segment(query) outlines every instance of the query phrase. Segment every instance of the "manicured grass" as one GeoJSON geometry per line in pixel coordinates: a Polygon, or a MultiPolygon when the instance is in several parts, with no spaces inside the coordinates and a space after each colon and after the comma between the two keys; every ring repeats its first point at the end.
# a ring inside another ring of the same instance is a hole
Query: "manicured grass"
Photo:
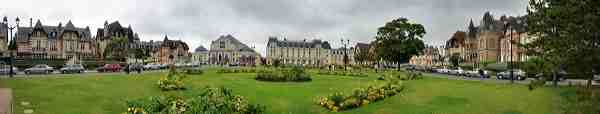
{"type": "MultiPolygon", "coordinates": [[[[438,78],[426,77],[425,79],[404,82],[408,89],[399,95],[356,109],[340,112],[351,114],[395,114],[406,113],[411,114],[415,113],[472,114],[545,114],[560,113],[560,107],[558,103],[562,100],[559,94],[561,90],[552,88],[541,88],[530,92],[525,85],[517,85],[486,83],[471,81],[451,80],[438,78]]],[[[88,76],[69,75],[57,77],[46,77],[11,79],[0,79],[0,86],[13,88],[16,114],[21,114],[26,109],[33,109],[35,113],[54,114],[119,114],[127,110],[123,101],[130,99],[145,98],[162,94],[156,85],[159,76],[166,73],[154,72],[141,75],[124,76],[124,74],[87,74],[88,76]],[[31,102],[30,106],[22,106],[19,102],[31,102]]],[[[245,96],[253,103],[259,103],[267,106],[267,114],[274,114],[291,113],[296,114],[333,113],[315,104],[317,97],[327,95],[336,91],[349,92],[354,88],[381,83],[381,81],[376,81],[376,74],[371,73],[369,77],[326,76],[314,75],[311,82],[266,82],[253,80],[255,73],[218,74],[213,71],[207,71],[202,75],[191,76],[187,78],[187,90],[178,93],[189,95],[208,86],[224,86],[233,89],[234,93],[245,96]]]]}

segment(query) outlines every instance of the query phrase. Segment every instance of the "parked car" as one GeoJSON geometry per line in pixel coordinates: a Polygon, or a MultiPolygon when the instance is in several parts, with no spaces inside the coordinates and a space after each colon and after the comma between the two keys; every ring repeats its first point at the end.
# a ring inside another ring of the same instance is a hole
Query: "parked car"
{"type": "Polygon", "coordinates": [[[37,65],[36,65],[30,68],[25,69],[24,72],[26,74],[50,74],[54,71],[53,67],[51,67],[45,64],[39,64],[37,65]]]}
{"type": "Polygon", "coordinates": [[[459,75],[459,76],[464,74],[464,70],[463,70],[460,68],[452,70],[451,71],[450,69],[449,74],[454,75],[459,75]]]}
{"type": "Polygon", "coordinates": [[[144,66],[141,64],[129,64],[128,66],[127,64],[127,69],[124,69],[129,71],[127,72],[137,72],[135,71],[140,72],[143,70],[144,66]]]}
{"type": "Polygon", "coordinates": [[[118,64],[105,64],[104,66],[97,68],[97,71],[100,72],[118,72],[123,68],[118,64]]]}
{"type": "Polygon", "coordinates": [[[69,64],[65,65],[62,69],[61,67],[60,72],[64,74],[69,73],[83,73],[85,72],[85,68],[80,64],[69,64]]]}
{"type": "Polygon", "coordinates": [[[449,73],[449,69],[443,68],[439,68],[441,69],[436,69],[437,74],[438,73],[447,74],[449,73]]]}
{"type": "Polygon", "coordinates": [[[525,72],[521,70],[517,69],[513,69],[513,70],[509,70],[502,72],[497,73],[496,75],[497,79],[509,80],[511,79],[510,76],[510,72],[512,71],[513,73],[514,78],[513,76],[513,78],[517,80],[524,80],[526,79],[525,72]]]}
{"type": "Polygon", "coordinates": [[[148,64],[143,66],[144,70],[157,70],[161,68],[162,67],[158,64],[152,63],[148,64]]]}
{"type": "Polygon", "coordinates": [[[170,66],[167,64],[159,64],[159,68],[162,69],[166,69],[170,66]]]}
{"type": "MultiPolygon", "coordinates": [[[[480,74],[478,69],[474,70],[468,71],[465,72],[465,76],[469,77],[480,78],[480,74]]],[[[485,70],[483,70],[483,78],[490,78],[489,72],[485,70]]]]}
{"type": "MultiPolygon", "coordinates": [[[[9,74],[10,72],[11,67],[7,65],[4,65],[0,67],[0,74],[9,74]]],[[[11,74],[17,74],[18,70],[18,68],[14,67],[12,67],[13,73],[11,74]]]]}

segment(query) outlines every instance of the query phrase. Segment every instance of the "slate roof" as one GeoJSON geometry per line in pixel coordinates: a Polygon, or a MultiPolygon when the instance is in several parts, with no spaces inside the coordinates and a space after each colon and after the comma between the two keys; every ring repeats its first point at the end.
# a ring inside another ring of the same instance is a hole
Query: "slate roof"
{"type": "Polygon", "coordinates": [[[56,39],[61,37],[64,33],[69,32],[77,32],[75,33],[84,40],[92,40],[91,38],[91,34],[89,28],[90,27],[83,28],[79,28],[74,26],[70,20],[64,28],[60,22],[58,26],[50,26],[44,25],[38,20],[35,25],[34,27],[19,27],[17,33],[17,38],[16,36],[17,41],[21,41],[21,42],[29,40],[31,36],[34,31],[42,31],[47,34],[49,39],[56,39]]]}
{"type": "Polygon", "coordinates": [[[167,47],[171,47],[169,48],[174,49],[180,46],[182,46],[185,50],[189,50],[189,49],[188,45],[184,42],[180,40],[169,40],[167,36],[166,35],[161,45],[162,46],[167,47]]]}
{"type": "Polygon", "coordinates": [[[208,51],[205,47],[201,46],[200,46],[196,48],[194,52],[204,52],[208,51]]]}
{"type": "Polygon", "coordinates": [[[308,41],[304,40],[298,41],[289,40],[283,39],[285,40],[280,40],[275,37],[270,37],[267,45],[270,47],[272,46],[281,47],[286,47],[305,48],[315,48],[319,47],[327,49],[331,49],[331,47],[327,41],[316,40],[308,41]]]}
{"type": "Polygon", "coordinates": [[[219,38],[217,40],[213,41],[213,43],[216,42],[228,40],[231,41],[232,44],[236,45],[237,49],[235,50],[250,52],[257,53],[254,50],[245,44],[241,42],[231,35],[221,35],[223,36],[219,36],[219,38]]]}

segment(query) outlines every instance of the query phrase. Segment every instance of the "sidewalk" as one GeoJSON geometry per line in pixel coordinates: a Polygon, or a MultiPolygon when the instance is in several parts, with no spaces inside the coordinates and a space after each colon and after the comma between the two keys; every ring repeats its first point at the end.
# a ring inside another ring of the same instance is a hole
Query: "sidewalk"
{"type": "Polygon", "coordinates": [[[12,103],[11,105],[12,99],[12,93],[11,89],[5,88],[0,88],[0,114],[11,114],[12,112],[12,103]]]}

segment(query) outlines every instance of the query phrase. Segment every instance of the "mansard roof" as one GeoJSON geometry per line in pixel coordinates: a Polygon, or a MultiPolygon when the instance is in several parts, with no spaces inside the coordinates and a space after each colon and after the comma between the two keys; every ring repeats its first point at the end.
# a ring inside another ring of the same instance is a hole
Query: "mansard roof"
{"type": "Polygon", "coordinates": [[[289,40],[285,39],[283,40],[279,40],[275,37],[270,37],[267,46],[275,45],[278,47],[285,47],[304,48],[319,48],[332,49],[327,41],[315,40],[310,41],[304,40],[289,40]]]}

